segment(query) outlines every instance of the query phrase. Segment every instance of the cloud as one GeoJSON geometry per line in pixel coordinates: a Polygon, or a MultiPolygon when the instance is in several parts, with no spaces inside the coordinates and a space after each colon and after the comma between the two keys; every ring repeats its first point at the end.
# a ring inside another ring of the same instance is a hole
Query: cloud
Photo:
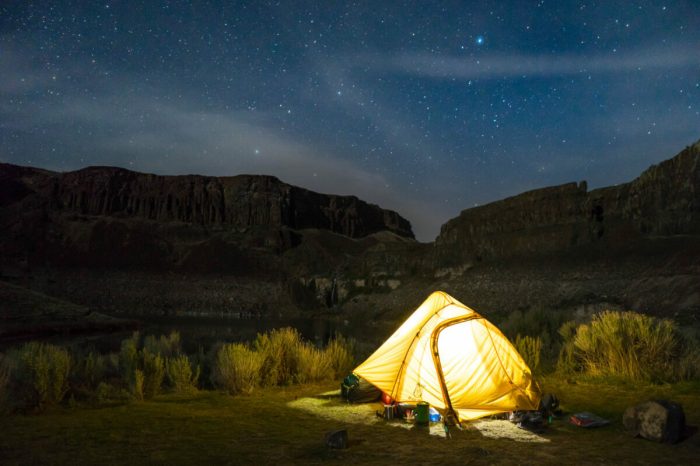
{"type": "Polygon", "coordinates": [[[668,47],[664,48],[654,48],[625,52],[620,51],[591,56],[587,55],[532,55],[522,54],[478,56],[463,57],[422,53],[409,53],[399,54],[392,57],[366,57],[359,59],[356,63],[358,67],[370,64],[378,71],[403,73],[423,77],[443,79],[481,79],[543,77],[590,73],[611,73],[700,66],[700,55],[697,48],[668,47]]]}

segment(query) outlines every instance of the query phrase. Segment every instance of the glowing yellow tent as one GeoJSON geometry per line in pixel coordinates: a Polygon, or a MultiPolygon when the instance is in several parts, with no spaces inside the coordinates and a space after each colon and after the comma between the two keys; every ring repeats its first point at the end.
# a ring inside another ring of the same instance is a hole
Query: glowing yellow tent
{"type": "Polygon", "coordinates": [[[496,413],[517,410],[534,410],[538,408],[541,394],[529,368],[515,348],[497,328],[480,315],[444,292],[436,291],[399,327],[393,335],[364,362],[355,369],[354,373],[362,377],[399,402],[425,401],[437,408],[452,412],[461,420],[470,420],[496,413]]]}

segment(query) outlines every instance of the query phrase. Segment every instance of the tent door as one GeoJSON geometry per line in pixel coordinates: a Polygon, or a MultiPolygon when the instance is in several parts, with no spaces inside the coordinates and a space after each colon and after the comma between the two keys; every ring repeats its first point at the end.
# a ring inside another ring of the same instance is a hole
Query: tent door
{"type": "Polygon", "coordinates": [[[443,397],[448,413],[451,413],[456,421],[461,424],[459,420],[459,416],[453,408],[447,387],[439,355],[438,346],[438,339],[441,331],[450,326],[468,321],[483,318],[479,315],[475,313],[473,315],[455,318],[447,320],[436,326],[431,335],[431,350],[433,359],[440,384],[443,397]]]}

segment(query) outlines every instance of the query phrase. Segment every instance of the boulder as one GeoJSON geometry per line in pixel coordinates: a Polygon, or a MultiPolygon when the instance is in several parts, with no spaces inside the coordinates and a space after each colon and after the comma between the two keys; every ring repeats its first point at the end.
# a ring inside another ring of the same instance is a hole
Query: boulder
{"type": "Polygon", "coordinates": [[[685,429],[685,416],[681,405],[670,401],[662,400],[657,400],[653,401],[649,401],[627,408],[623,415],[623,423],[626,429],[636,436],[640,436],[646,439],[658,442],[671,443],[677,443],[681,438],[685,429]]]}

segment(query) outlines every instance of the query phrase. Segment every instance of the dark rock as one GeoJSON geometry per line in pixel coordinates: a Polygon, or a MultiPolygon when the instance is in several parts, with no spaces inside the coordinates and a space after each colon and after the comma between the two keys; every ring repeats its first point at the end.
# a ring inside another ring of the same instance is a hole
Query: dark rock
{"type": "Polygon", "coordinates": [[[115,167],[90,167],[73,172],[57,173],[0,163],[0,179],[3,187],[0,191],[0,206],[20,201],[33,194],[52,212],[69,212],[82,215],[148,219],[163,222],[181,222],[205,226],[242,229],[254,226],[288,227],[294,229],[319,228],[355,238],[363,237],[386,229],[401,236],[413,238],[410,223],[394,211],[386,210],[352,196],[325,195],[289,185],[272,176],[243,175],[230,177],[180,176],[163,176],[139,173],[115,167]]]}
{"type": "Polygon", "coordinates": [[[333,431],[326,433],[325,438],[325,443],[329,448],[340,449],[344,449],[348,447],[348,435],[346,429],[340,429],[342,430],[333,431]]]}
{"type": "Polygon", "coordinates": [[[685,429],[685,416],[681,405],[676,403],[664,400],[659,400],[655,401],[649,401],[633,406],[627,408],[623,415],[623,423],[626,429],[634,435],[638,435],[646,439],[658,442],[675,443],[681,439],[685,429]]]}
{"type": "Polygon", "coordinates": [[[435,243],[438,264],[445,267],[467,262],[522,256],[540,256],[564,252],[576,247],[597,244],[619,248],[636,239],[661,235],[700,234],[700,142],[687,148],[673,158],[651,167],[632,182],[588,192],[585,182],[568,184],[531,191],[496,202],[462,211],[460,215],[444,224],[435,243]]]}

